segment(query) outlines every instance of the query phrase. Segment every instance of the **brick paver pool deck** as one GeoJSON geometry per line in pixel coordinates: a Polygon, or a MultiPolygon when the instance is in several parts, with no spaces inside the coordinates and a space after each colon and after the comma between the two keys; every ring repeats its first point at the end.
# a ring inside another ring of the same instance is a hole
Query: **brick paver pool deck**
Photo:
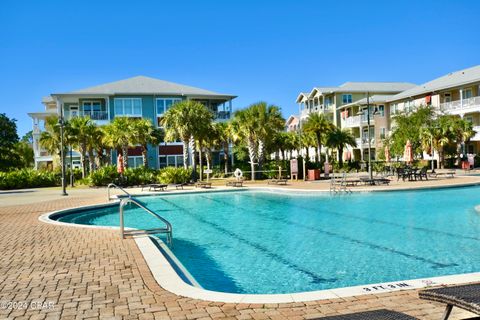
{"type": "MultiPolygon", "coordinates": [[[[67,197],[57,196],[59,190],[36,191],[35,195],[16,193],[0,193],[0,319],[237,319],[311,319],[323,316],[384,308],[403,312],[421,319],[440,319],[444,307],[440,304],[419,300],[417,289],[396,292],[300,303],[276,304],[246,304],[224,303],[196,300],[175,295],[163,289],[156,283],[133,239],[121,240],[117,232],[111,230],[65,227],[39,222],[38,217],[43,213],[71,207],[105,202],[105,189],[74,191],[67,197]],[[17,303],[16,308],[10,308],[12,303],[17,303]]],[[[450,319],[461,319],[474,316],[455,308],[450,319]]],[[[294,187],[312,188],[311,185],[298,184],[294,187]]]]}

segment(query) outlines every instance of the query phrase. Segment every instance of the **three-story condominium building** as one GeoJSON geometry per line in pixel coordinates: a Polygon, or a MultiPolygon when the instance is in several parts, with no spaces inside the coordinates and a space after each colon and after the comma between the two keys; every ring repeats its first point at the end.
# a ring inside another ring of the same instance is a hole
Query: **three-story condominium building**
{"type": "Polygon", "coordinates": [[[298,95],[296,101],[299,106],[301,122],[305,121],[310,113],[317,112],[323,113],[333,123],[337,126],[343,128],[350,128],[357,141],[357,148],[353,149],[345,150],[345,152],[350,152],[353,159],[360,160],[367,159],[369,139],[372,149],[373,147],[372,157],[374,157],[377,144],[382,139],[375,139],[375,137],[380,137],[387,134],[389,110],[386,104],[386,98],[415,87],[415,84],[403,82],[347,82],[337,87],[315,87],[308,93],[303,92],[298,95]],[[370,136],[368,136],[368,113],[366,109],[367,101],[370,106],[370,136]]]}
{"type": "Polygon", "coordinates": [[[456,115],[472,123],[474,128],[477,133],[466,146],[466,152],[472,154],[480,152],[480,65],[450,73],[395,95],[387,99],[392,114],[402,111],[410,111],[422,105],[434,107],[440,113],[456,115]]]}
{"type": "Polygon", "coordinates": [[[305,120],[311,112],[323,112],[336,125],[350,130],[356,138],[357,148],[349,148],[345,152],[351,152],[352,159],[359,160],[368,160],[368,145],[372,149],[371,156],[375,159],[382,144],[383,139],[389,135],[394,125],[394,114],[403,111],[409,112],[422,105],[434,108],[438,114],[444,113],[455,115],[472,122],[474,129],[477,133],[466,145],[466,153],[476,154],[480,152],[480,65],[451,73],[417,86],[410,83],[388,82],[348,82],[338,87],[315,88],[309,93],[300,93],[296,101],[299,105],[301,122],[305,120]],[[368,118],[370,118],[370,128],[368,124],[368,118]]]}
{"type": "MultiPolygon", "coordinates": [[[[156,126],[160,126],[160,121],[166,111],[175,103],[182,100],[192,100],[200,102],[213,112],[216,121],[223,121],[231,118],[232,108],[232,101],[236,96],[227,94],[223,94],[194,87],[143,76],[138,76],[127,79],[65,93],[55,93],[41,100],[45,107],[45,112],[28,113],[33,120],[33,144],[36,168],[42,162],[51,162],[53,157],[40,146],[39,140],[45,119],[50,116],[63,114],[66,121],[74,117],[88,116],[99,125],[105,125],[117,117],[133,117],[150,119],[156,126]]],[[[163,143],[158,146],[150,146],[148,152],[148,163],[151,168],[160,168],[166,166],[178,166],[183,165],[183,148],[181,143],[163,143]]],[[[140,148],[130,148],[128,152],[128,165],[134,167],[142,163],[140,148]]]]}

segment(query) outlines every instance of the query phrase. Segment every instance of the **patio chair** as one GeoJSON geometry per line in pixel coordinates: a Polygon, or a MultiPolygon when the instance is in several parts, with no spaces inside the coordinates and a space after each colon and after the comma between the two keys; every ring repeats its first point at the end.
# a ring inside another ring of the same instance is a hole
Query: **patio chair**
{"type": "Polygon", "coordinates": [[[213,183],[207,182],[196,182],[195,185],[196,188],[211,188],[212,184],[213,183]]]}
{"type": "Polygon", "coordinates": [[[415,172],[414,176],[415,174],[415,179],[416,181],[418,177],[421,180],[423,180],[424,177],[426,181],[427,179],[428,181],[427,172],[428,168],[427,167],[423,167],[420,171],[416,172],[415,172]]]}
{"type": "Polygon", "coordinates": [[[417,318],[401,313],[389,310],[383,309],[377,310],[364,312],[360,312],[342,315],[322,317],[323,318],[315,318],[319,320],[327,320],[418,320],[417,318]]]}
{"type": "Polygon", "coordinates": [[[267,184],[274,184],[278,185],[281,184],[286,185],[288,180],[286,179],[269,179],[267,182],[267,184]]]}
{"type": "Polygon", "coordinates": [[[231,179],[233,180],[229,180],[226,182],[226,186],[238,187],[242,187],[243,185],[243,180],[239,179],[231,179]]]}

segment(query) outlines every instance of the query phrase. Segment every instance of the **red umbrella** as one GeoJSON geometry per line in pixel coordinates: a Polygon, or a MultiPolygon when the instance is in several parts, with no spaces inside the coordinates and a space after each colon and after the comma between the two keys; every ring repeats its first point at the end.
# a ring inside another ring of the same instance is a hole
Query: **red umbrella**
{"type": "Polygon", "coordinates": [[[408,163],[412,163],[413,161],[413,157],[412,146],[410,140],[407,140],[406,147],[405,145],[404,157],[404,161],[408,163]]]}
{"type": "Polygon", "coordinates": [[[389,150],[389,146],[387,145],[386,144],[384,150],[386,162],[390,162],[391,160],[390,152],[389,150]]]}
{"type": "Polygon", "coordinates": [[[119,174],[123,174],[124,170],[124,162],[123,158],[121,154],[119,154],[117,158],[117,171],[119,174]]]}

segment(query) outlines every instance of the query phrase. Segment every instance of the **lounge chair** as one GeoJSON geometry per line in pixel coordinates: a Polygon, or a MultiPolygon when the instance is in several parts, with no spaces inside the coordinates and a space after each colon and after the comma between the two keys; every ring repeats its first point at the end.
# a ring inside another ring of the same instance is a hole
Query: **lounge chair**
{"type": "Polygon", "coordinates": [[[360,312],[342,315],[322,317],[323,318],[317,318],[315,319],[330,320],[418,320],[417,318],[401,313],[389,310],[383,309],[377,310],[364,312],[360,312]]]}
{"type": "Polygon", "coordinates": [[[230,180],[226,182],[226,186],[238,187],[242,187],[243,185],[243,180],[238,180],[234,179],[236,180],[230,180]]]}
{"type": "Polygon", "coordinates": [[[452,308],[455,306],[476,314],[480,316],[480,284],[468,284],[466,285],[448,287],[443,287],[435,289],[428,289],[419,292],[419,297],[422,299],[444,303],[447,305],[442,319],[445,320],[449,318],[452,308]]]}
{"type": "Polygon", "coordinates": [[[175,187],[177,191],[178,190],[183,190],[183,186],[187,184],[184,183],[179,183],[181,184],[172,184],[172,187],[175,187]]]}
{"type": "Polygon", "coordinates": [[[166,184],[148,184],[146,185],[142,185],[142,187],[141,191],[148,187],[148,191],[165,191],[168,185],[166,184]]]}
{"type": "Polygon", "coordinates": [[[447,178],[454,178],[454,175],[457,173],[453,170],[449,170],[451,171],[443,172],[437,172],[433,171],[430,175],[432,177],[438,178],[439,177],[445,176],[447,178]]]}
{"type": "Polygon", "coordinates": [[[200,181],[202,182],[196,182],[195,185],[196,188],[211,188],[212,184],[213,183],[208,182],[204,182],[200,181]]]}
{"type": "Polygon", "coordinates": [[[268,184],[274,184],[278,185],[281,184],[286,185],[288,180],[286,179],[269,179],[267,183],[268,184]]]}

